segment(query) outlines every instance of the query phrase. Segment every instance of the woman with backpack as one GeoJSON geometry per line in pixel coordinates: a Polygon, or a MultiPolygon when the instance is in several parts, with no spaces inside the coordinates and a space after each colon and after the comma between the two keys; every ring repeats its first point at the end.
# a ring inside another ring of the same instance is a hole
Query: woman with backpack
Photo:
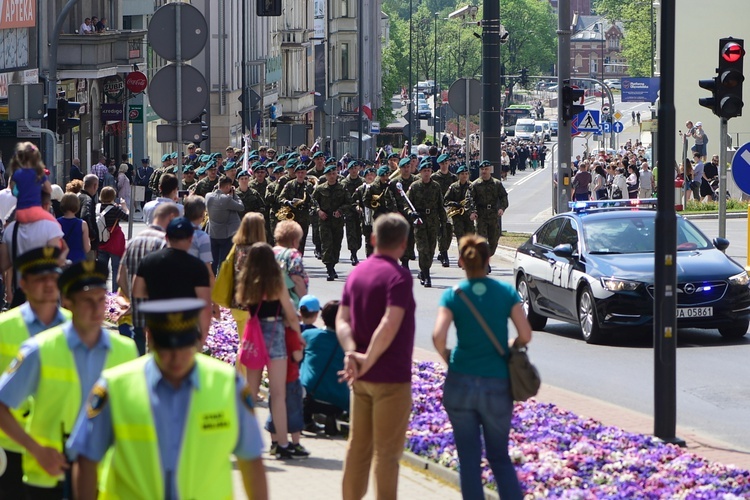
{"type": "Polygon", "coordinates": [[[117,280],[120,261],[125,251],[125,236],[119,222],[129,222],[129,214],[127,206],[122,202],[119,206],[115,204],[116,191],[113,187],[107,186],[102,189],[100,196],[100,202],[96,207],[97,226],[99,233],[99,243],[97,261],[109,265],[110,259],[112,263],[112,292],[116,292],[118,287],[117,280]]]}

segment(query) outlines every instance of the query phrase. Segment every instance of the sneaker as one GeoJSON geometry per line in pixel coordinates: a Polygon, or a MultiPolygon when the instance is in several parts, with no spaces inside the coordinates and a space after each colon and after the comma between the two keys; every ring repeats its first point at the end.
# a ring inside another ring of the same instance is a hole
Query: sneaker
{"type": "Polygon", "coordinates": [[[297,443],[291,443],[289,446],[292,455],[296,458],[306,458],[310,456],[310,452],[305,449],[301,444],[297,443]]]}
{"type": "Polygon", "coordinates": [[[303,430],[306,432],[310,433],[317,434],[323,431],[324,427],[320,425],[315,422],[311,422],[307,424],[306,424],[303,430]]]}
{"type": "Polygon", "coordinates": [[[290,459],[294,458],[293,449],[290,443],[286,447],[278,446],[276,450],[275,457],[277,459],[290,459]]]}
{"type": "Polygon", "coordinates": [[[271,442],[271,444],[269,450],[269,455],[275,456],[277,452],[278,447],[278,443],[276,442],[271,442]]]}

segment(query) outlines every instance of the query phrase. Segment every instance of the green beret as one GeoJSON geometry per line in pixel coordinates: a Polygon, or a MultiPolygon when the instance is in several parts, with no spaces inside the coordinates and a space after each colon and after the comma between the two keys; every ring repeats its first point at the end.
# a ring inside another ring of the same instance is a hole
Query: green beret
{"type": "Polygon", "coordinates": [[[260,159],[260,158],[257,154],[253,154],[251,153],[248,157],[248,161],[256,161],[260,159]]]}
{"type": "Polygon", "coordinates": [[[245,170],[241,170],[237,175],[237,177],[238,179],[242,177],[249,177],[251,173],[245,170]]]}
{"type": "Polygon", "coordinates": [[[266,170],[267,167],[261,162],[257,161],[252,164],[251,170],[254,172],[262,170],[266,170]]]}
{"type": "Polygon", "coordinates": [[[447,154],[441,154],[441,155],[437,157],[437,164],[442,163],[449,160],[449,155],[447,154]]]}
{"type": "Polygon", "coordinates": [[[456,169],[456,173],[458,174],[463,172],[467,172],[469,171],[466,165],[461,165],[456,169]]]}
{"type": "Polygon", "coordinates": [[[172,159],[176,159],[178,157],[178,153],[177,152],[173,152],[170,154],[170,158],[172,159]]]}
{"type": "MultiPolygon", "coordinates": [[[[374,174],[376,174],[376,170],[373,168],[366,168],[363,173],[365,175],[367,175],[371,173],[374,174]]],[[[383,168],[388,168],[386,167],[380,167],[383,168]]]]}
{"type": "Polygon", "coordinates": [[[382,166],[378,168],[377,173],[378,176],[382,176],[387,175],[390,173],[390,169],[386,166],[382,166]]]}
{"type": "Polygon", "coordinates": [[[301,163],[297,160],[297,159],[293,158],[286,162],[285,168],[297,168],[295,167],[301,163]]]}
{"type": "Polygon", "coordinates": [[[492,167],[492,163],[487,160],[483,160],[479,165],[479,168],[490,167],[492,167]]]}
{"type": "Polygon", "coordinates": [[[283,155],[279,155],[276,160],[277,162],[286,161],[288,157],[287,154],[281,154],[283,155]]]}
{"type": "Polygon", "coordinates": [[[164,153],[166,154],[162,155],[161,160],[163,162],[165,162],[171,159],[171,154],[169,153],[164,153]]]}
{"type": "MultiPolygon", "coordinates": [[[[274,166],[273,169],[272,173],[281,173],[283,172],[285,168],[283,165],[279,165],[274,162],[272,162],[274,166]]],[[[270,163],[269,166],[271,165],[270,163]]]]}
{"type": "Polygon", "coordinates": [[[258,154],[259,154],[257,150],[252,150],[248,152],[249,156],[258,156],[258,154]]]}
{"type": "Polygon", "coordinates": [[[205,165],[201,167],[200,166],[197,170],[196,168],[196,173],[197,175],[201,175],[205,174],[207,169],[205,165]]]}
{"type": "Polygon", "coordinates": [[[294,172],[303,171],[307,172],[308,168],[305,164],[297,162],[294,168],[294,172]]]}
{"type": "Polygon", "coordinates": [[[321,157],[325,157],[325,154],[321,151],[319,151],[314,154],[313,154],[312,158],[315,159],[321,157]]]}
{"type": "Polygon", "coordinates": [[[203,163],[206,163],[212,159],[211,155],[205,154],[204,154],[199,157],[199,161],[203,163]]]}
{"type": "Polygon", "coordinates": [[[389,160],[393,159],[397,159],[399,158],[399,154],[397,153],[392,153],[386,158],[389,160]]]}
{"type": "Polygon", "coordinates": [[[335,172],[336,170],[336,165],[329,165],[325,167],[323,173],[326,174],[330,172],[335,172]]]}
{"type": "Polygon", "coordinates": [[[413,153],[412,152],[409,156],[410,159],[418,159],[418,158],[417,154],[413,153]]]}
{"type": "Polygon", "coordinates": [[[231,161],[224,165],[224,171],[232,170],[236,168],[237,168],[237,166],[236,162],[232,161],[231,161]]]}
{"type": "Polygon", "coordinates": [[[351,161],[350,161],[347,166],[347,169],[350,169],[359,165],[359,163],[355,160],[351,161]]]}
{"type": "Polygon", "coordinates": [[[212,159],[211,160],[207,162],[205,166],[206,170],[214,168],[217,168],[217,164],[216,160],[212,159]]]}
{"type": "Polygon", "coordinates": [[[402,168],[410,165],[410,163],[411,159],[409,157],[405,157],[400,160],[398,164],[399,168],[402,168]]]}
{"type": "Polygon", "coordinates": [[[327,165],[335,165],[337,164],[337,160],[333,157],[330,157],[329,159],[328,157],[325,163],[327,165]]]}
{"type": "Polygon", "coordinates": [[[428,158],[426,158],[420,163],[417,170],[420,172],[425,169],[429,168],[430,169],[434,168],[433,167],[432,161],[428,158]]]}

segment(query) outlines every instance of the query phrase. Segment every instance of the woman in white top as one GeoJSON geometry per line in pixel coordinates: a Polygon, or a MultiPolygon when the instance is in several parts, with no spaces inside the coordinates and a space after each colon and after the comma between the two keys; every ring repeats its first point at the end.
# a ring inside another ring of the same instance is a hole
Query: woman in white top
{"type": "Polygon", "coordinates": [[[624,167],[619,166],[616,170],[616,174],[612,182],[612,190],[611,199],[623,199],[628,197],[628,186],[627,181],[624,174],[625,172],[624,167]]]}
{"type": "Polygon", "coordinates": [[[124,163],[119,166],[119,171],[116,182],[117,182],[117,197],[125,201],[126,206],[130,208],[131,189],[130,182],[126,174],[128,171],[128,165],[124,163]]]}

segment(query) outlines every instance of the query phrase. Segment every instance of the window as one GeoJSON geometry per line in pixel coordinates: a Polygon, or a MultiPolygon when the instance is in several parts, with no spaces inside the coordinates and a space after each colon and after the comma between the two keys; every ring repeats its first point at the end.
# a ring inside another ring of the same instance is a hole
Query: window
{"type": "Polygon", "coordinates": [[[582,58],[581,54],[576,54],[575,59],[575,67],[577,68],[581,68],[582,66],[582,58]]]}
{"type": "Polygon", "coordinates": [[[572,247],[574,252],[577,252],[578,248],[578,240],[577,225],[574,220],[570,219],[565,224],[563,228],[560,232],[560,238],[558,244],[570,244],[572,247]]]}
{"type": "Polygon", "coordinates": [[[341,43],[341,80],[349,80],[349,43],[341,43]]]}
{"type": "Polygon", "coordinates": [[[594,53],[593,52],[590,56],[590,71],[592,74],[596,74],[599,72],[598,63],[599,63],[598,59],[598,55],[594,53]]]}
{"type": "Polygon", "coordinates": [[[341,17],[348,17],[349,15],[349,0],[341,0],[341,17]]]}
{"type": "Polygon", "coordinates": [[[558,234],[565,220],[566,219],[560,218],[549,222],[539,230],[535,237],[535,243],[540,246],[551,248],[554,248],[558,234]]]}

